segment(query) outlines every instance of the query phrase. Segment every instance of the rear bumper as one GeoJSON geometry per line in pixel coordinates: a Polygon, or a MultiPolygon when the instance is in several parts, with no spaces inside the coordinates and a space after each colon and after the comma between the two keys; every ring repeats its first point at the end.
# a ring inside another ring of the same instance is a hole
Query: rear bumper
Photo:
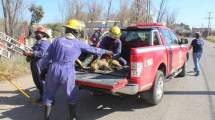
{"type": "Polygon", "coordinates": [[[105,85],[104,85],[93,83],[78,81],[77,79],[76,84],[78,85],[82,88],[83,88],[91,90],[95,90],[112,94],[118,93],[119,94],[134,95],[138,93],[139,92],[139,88],[138,84],[127,84],[127,81],[122,82],[121,84],[117,84],[113,86],[105,85]]]}
{"type": "Polygon", "coordinates": [[[139,88],[138,84],[128,84],[124,86],[124,87],[117,90],[116,93],[118,93],[130,95],[134,95],[138,93],[139,88]]]}
{"type": "Polygon", "coordinates": [[[91,88],[104,89],[110,91],[112,93],[117,93],[115,92],[127,85],[128,83],[127,79],[125,79],[120,81],[119,81],[113,84],[114,85],[102,84],[96,83],[84,81],[78,80],[76,80],[76,84],[80,86],[91,87],[91,88]]]}

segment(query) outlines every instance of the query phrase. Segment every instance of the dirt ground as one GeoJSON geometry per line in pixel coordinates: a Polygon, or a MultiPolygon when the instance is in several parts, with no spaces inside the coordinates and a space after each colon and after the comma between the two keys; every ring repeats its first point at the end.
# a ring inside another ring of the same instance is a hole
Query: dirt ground
{"type": "Polygon", "coordinates": [[[30,73],[30,68],[29,63],[26,62],[25,57],[19,56],[15,56],[8,60],[6,59],[0,59],[0,81],[7,80],[13,80],[23,75],[27,75],[26,74],[30,73]]]}
{"type": "MultiPolygon", "coordinates": [[[[27,99],[19,94],[16,88],[9,83],[8,81],[4,80],[5,81],[0,81],[0,119],[3,120],[26,120],[27,114],[29,111],[29,110],[33,112],[35,111],[39,112],[40,110],[42,115],[42,108],[39,106],[34,105],[29,102],[28,99],[27,99]],[[18,114],[19,113],[21,114],[18,114]]],[[[30,75],[26,75],[28,76],[18,78],[17,80],[13,80],[18,84],[28,93],[32,96],[36,98],[37,97],[37,93],[30,75]]],[[[31,116],[29,117],[34,117],[35,119],[39,120],[42,118],[37,118],[40,116],[31,116]]]]}

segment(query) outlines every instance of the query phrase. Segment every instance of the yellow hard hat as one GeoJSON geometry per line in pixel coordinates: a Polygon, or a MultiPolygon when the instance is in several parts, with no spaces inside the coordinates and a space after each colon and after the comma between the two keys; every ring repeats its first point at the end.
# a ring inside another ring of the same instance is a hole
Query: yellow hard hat
{"type": "Polygon", "coordinates": [[[117,26],[113,26],[110,30],[110,37],[114,38],[115,39],[119,38],[121,35],[121,31],[119,27],[117,26]]]}
{"type": "Polygon", "coordinates": [[[70,19],[69,21],[68,19],[67,25],[64,26],[66,27],[77,30],[81,29],[81,26],[79,21],[75,19],[70,19]]]}

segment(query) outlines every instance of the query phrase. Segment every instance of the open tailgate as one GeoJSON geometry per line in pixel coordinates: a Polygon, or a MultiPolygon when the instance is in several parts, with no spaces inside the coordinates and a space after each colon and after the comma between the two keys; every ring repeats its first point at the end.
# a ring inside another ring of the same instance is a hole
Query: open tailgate
{"type": "Polygon", "coordinates": [[[85,72],[77,71],[76,74],[76,84],[80,86],[91,87],[89,88],[103,89],[107,90],[113,93],[117,90],[124,87],[124,86],[128,84],[128,79],[127,79],[129,71],[126,69],[124,69],[124,70],[112,72],[108,72],[110,73],[99,71],[95,72],[83,71],[85,72]]]}

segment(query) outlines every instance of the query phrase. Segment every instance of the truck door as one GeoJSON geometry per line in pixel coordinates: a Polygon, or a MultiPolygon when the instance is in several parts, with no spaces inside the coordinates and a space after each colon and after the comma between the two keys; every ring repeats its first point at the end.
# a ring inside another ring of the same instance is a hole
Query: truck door
{"type": "Polygon", "coordinates": [[[168,29],[160,29],[160,31],[162,34],[163,41],[164,43],[162,44],[165,44],[167,51],[167,69],[168,73],[172,73],[174,68],[174,63],[175,65],[174,60],[174,55],[173,57],[174,53],[173,55],[174,48],[172,46],[172,42],[171,44],[172,39],[168,29]]]}
{"type": "Polygon", "coordinates": [[[173,66],[174,70],[180,69],[179,68],[181,63],[182,57],[182,50],[179,44],[179,41],[175,34],[171,31],[169,31],[170,35],[172,39],[171,40],[171,47],[173,51],[173,66]]]}

